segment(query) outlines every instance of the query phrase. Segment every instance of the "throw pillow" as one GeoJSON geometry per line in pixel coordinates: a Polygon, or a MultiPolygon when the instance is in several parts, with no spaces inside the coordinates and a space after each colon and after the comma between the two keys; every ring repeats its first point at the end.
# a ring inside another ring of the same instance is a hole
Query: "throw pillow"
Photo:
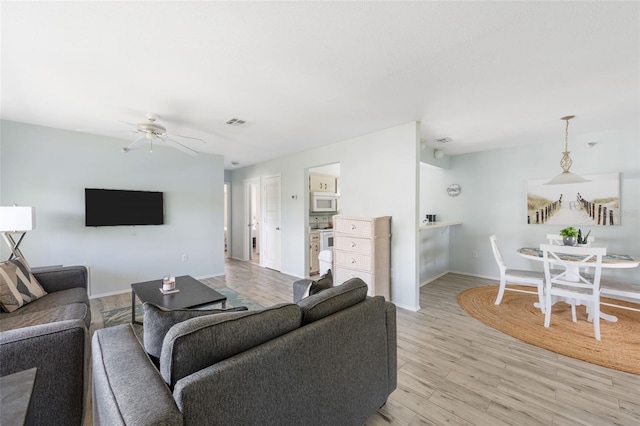
{"type": "Polygon", "coordinates": [[[144,346],[146,351],[154,362],[158,363],[160,356],[164,338],[167,333],[172,326],[180,322],[193,318],[201,316],[227,312],[247,311],[249,309],[243,306],[234,308],[226,309],[198,310],[194,309],[174,310],[168,310],[151,303],[145,302],[143,305],[144,316],[143,339],[144,346]]]}
{"type": "Polygon", "coordinates": [[[333,279],[331,269],[328,269],[326,273],[324,274],[316,281],[310,286],[309,295],[312,295],[329,288],[333,287],[333,279]]]}
{"type": "Polygon", "coordinates": [[[298,300],[294,298],[294,302],[296,302],[300,299],[302,299],[319,292],[325,289],[332,287],[333,283],[333,279],[331,270],[329,269],[326,273],[321,276],[317,281],[307,280],[308,284],[305,291],[298,300]]]}
{"type": "Polygon", "coordinates": [[[6,261],[0,263],[0,306],[7,312],[13,312],[19,308],[47,294],[46,292],[26,266],[20,257],[6,261]]]}

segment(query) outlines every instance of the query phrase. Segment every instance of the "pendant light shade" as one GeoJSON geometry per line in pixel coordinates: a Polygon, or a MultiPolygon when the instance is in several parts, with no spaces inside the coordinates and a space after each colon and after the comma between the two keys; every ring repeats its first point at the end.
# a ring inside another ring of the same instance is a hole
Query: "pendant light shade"
{"type": "Polygon", "coordinates": [[[565,116],[560,119],[566,121],[565,134],[565,150],[561,159],[560,164],[563,170],[564,171],[544,184],[545,185],[557,185],[590,182],[590,180],[574,174],[569,171],[572,164],[572,161],[569,155],[568,146],[568,133],[569,121],[576,116],[565,116]]]}

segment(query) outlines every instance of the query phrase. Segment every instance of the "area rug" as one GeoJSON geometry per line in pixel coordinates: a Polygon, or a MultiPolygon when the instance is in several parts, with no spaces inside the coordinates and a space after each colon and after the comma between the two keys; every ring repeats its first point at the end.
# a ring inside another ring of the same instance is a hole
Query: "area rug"
{"type": "MultiPolygon", "coordinates": [[[[474,318],[495,329],[520,340],[556,353],[606,367],[635,374],[640,374],[640,313],[615,307],[601,306],[603,312],[617,316],[618,322],[600,321],[601,341],[594,340],[593,324],[588,322],[585,306],[577,306],[577,323],[572,322],[570,305],[563,302],[556,303],[553,307],[550,328],[544,328],[544,315],[533,304],[538,300],[536,295],[506,291],[500,306],[494,305],[499,286],[483,286],[469,289],[458,294],[457,299],[460,306],[474,318]]],[[[628,302],[614,301],[618,304],[640,309],[640,305],[628,302]]],[[[602,302],[614,302],[610,299],[602,298],[602,302]]]]}
{"type": "MultiPolygon", "coordinates": [[[[256,303],[249,299],[226,287],[218,287],[214,289],[227,297],[226,308],[245,306],[250,310],[256,310],[264,308],[260,304],[256,303]]],[[[119,308],[102,312],[103,323],[105,328],[117,325],[130,323],[131,319],[131,306],[119,308]]],[[[136,312],[136,320],[142,322],[143,318],[142,305],[137,304],[135,308],[136,312]]],[[[220,309],[220,304],[216,304],[215,306],[203,308],[203,309],[220,309]]]]}

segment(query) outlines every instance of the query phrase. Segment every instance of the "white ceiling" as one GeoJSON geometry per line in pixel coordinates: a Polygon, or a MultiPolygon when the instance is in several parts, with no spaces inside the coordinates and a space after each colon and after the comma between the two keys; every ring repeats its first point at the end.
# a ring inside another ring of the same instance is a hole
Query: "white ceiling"
{"type": "Polygon", "coordinates": [[[427,146],[444,148],[448,155],[557,140],[559,153],[564,147],[564,123],[559,118],[573,113],[570,136],[640,126],[640,2],[132,2],[1,2],[1,118],[63,129],[75,129],[124,139],[117,149],[136,137],[122,121],[143,122],[147,112],[158,114],[170,133],[202,138],[208,143],[179,139],[197,151],[224,155],[226,169],[233,160],[243,166],[328,144],[415,120],[421,121],[421,136],[427,146]],[[248,121],[243,128],[224,124],[232,116],[248,121]],[[443,146],[433,140],[447,136],[454,141],[443,146]]]}

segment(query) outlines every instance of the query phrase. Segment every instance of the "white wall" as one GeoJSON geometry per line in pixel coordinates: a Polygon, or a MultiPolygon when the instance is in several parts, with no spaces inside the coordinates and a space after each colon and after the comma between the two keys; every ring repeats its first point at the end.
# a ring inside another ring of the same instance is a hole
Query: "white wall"
{"type": "Polygon", "coordinates": [[[232,171],[233,197],[233,230],[232,257],[242,258],[242,240],[244,221],[240,220],[244,210],[243,181],[247,179],[281,174],[282,183],[282,272],[298,277],[306,276],[305,262],[308,251],[307,221],[308,215],[308,169],[315,166],[339,162],[341,179],[341,215],[373,217],[392,215],[392,300],[399,306],[414,310],[418,308],[417,239],[418,193],[418,145],[419,123],[412,122],[326,146],[232,171]]]}
{"type": "MultiPolygon", "coordinates": [[[[70,265],[81,264],[90,267],[91,296],[129,290],[131,283],[161,278],[165,274],[203,276],[224,274],[223,205],[224,164],[222,156],[205,154],[193,157],[171,148],[155,147],[153,153],[143,149],[124,154],[119,150],[127,141],[7,121],[2,121],[0,145],[1,159],[0,204],[34,206],[36,210],[36,229],[26,236],[21,248],[31,267],[58,264],[70,265]],[[165,226],[84,227],[84,187],[163,191],[165,199],[165,226]],[[182,254],[188,254],[187,262],[180,261],[182,254]]],[[[8,248],[2,247],[3,258],[8,257],[8,248]]]]}
{"type": "MultiPolygon", "coordinates": [[[[446,220],[461,220],[464,224],[450,228],[450,270],[487,277],[499,276],[490,248],[488,237],[495,232],[506,263],[514,268],[542,269],[542,263],[524,259],[516,253],[517,248],[524,246],[536,246],[545,241],[546,233],[558,233],[562,225],[526,225],[526,189],[528,179],[550,178],[562,172],[559,163],[564,146],[561,134],[556,141],[522,147],[481,152],[450,157],[450,171],[445,172],[446,180],[440,184],[442,191],[449,183],[459,183],[463,189],[458,197],[445,197],[442,201],[442,208],[438,213],[446,220]],[[471,257],[474,250],[480,254],[478,258],[471,257]]],[[[569,143],[573,164],[571,171],[577,174],[621,173],[621,226],[599,226],[590,227],[598,245],[606,246],[609,251],[640,256],[640,142],[640,133],[636,128],[624,131],[606,132],[575,137],[569,143]],[[592,148],[585,147],[588,141],[599,142],[592,148]]],[[[640,268],[624,270],[606,270],[606,275],[633,282],[640,283],[640,268]]]]}
{"type": "MultiPolygon", "coordinates": [[[[421,286],[426,284],[443,275],[449,271],[449,245],[450,227],[421,230],[419,234],[419,273],[421,286]]],[[[420,224],[423,224],[426,214],[436,214],[438,221],[458,221],[458,217],[447,215],[442,210],[442,205],[447,202],[446,188],[448,184],[448,170],[420,162],[420,204],[419,213],[420,224]]]]}

